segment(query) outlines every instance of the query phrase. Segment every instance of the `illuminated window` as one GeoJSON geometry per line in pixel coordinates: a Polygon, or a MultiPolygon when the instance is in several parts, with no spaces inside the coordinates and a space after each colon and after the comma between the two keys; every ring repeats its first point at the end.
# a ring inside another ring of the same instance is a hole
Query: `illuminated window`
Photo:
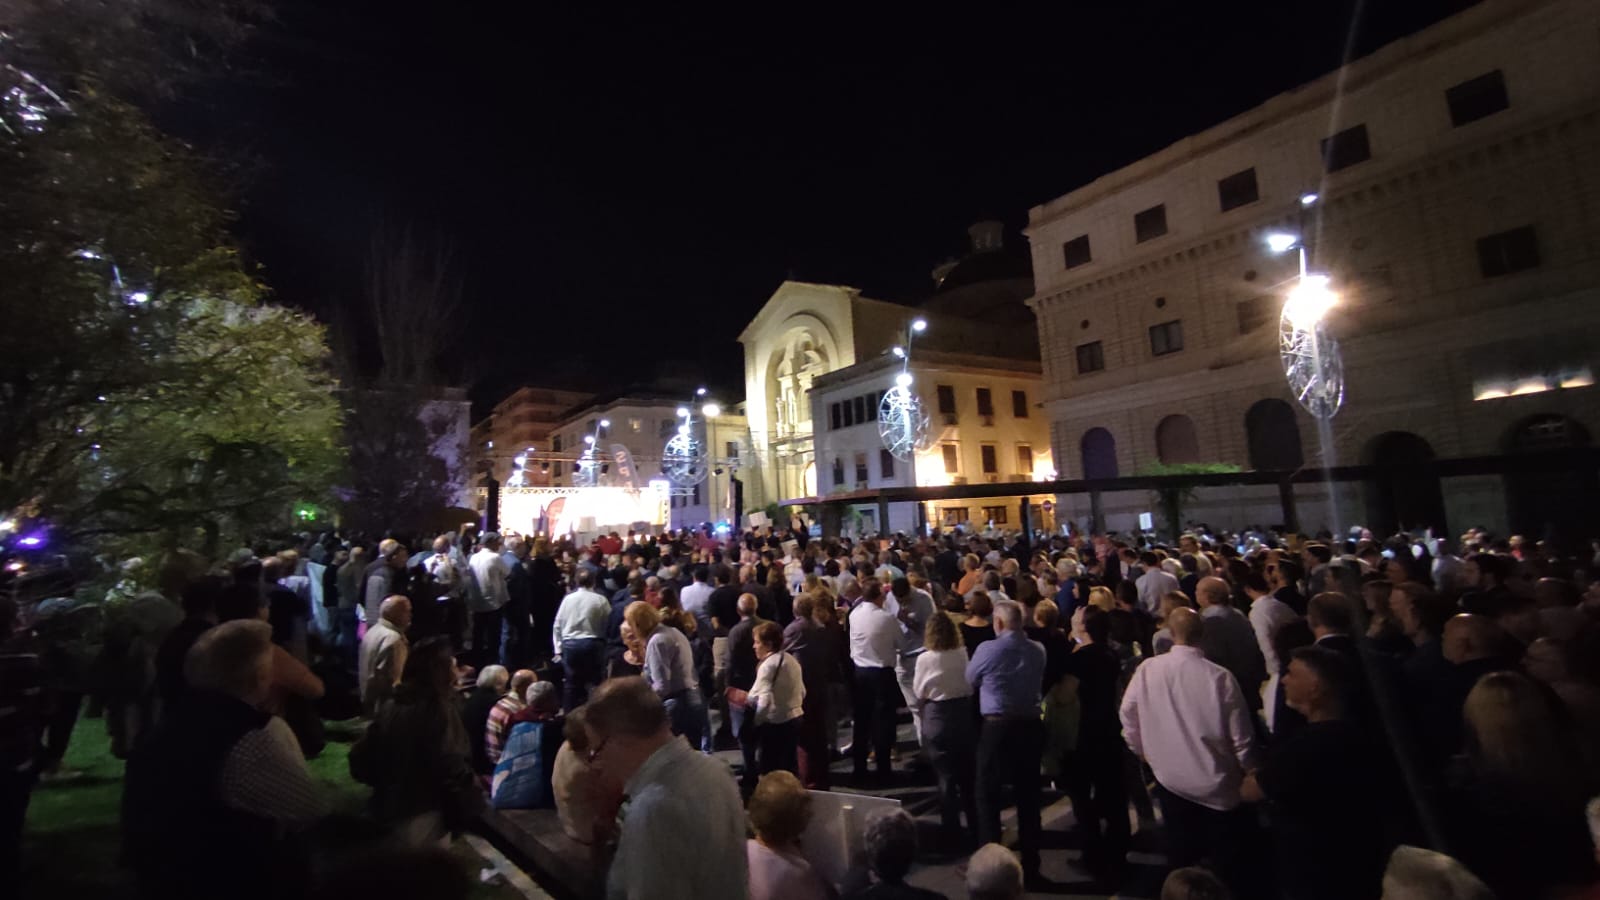
{"type": "Polygon", "coordinates": [[[969,522],[969,510],[965,507],[943,507],[939,509],[941,522],[945,526],[952,526],[969,522]]]}
{"type": "Polygon", "coordinates": [[[1007,523],[1007,515],[1008,507],[1004,506],[987,506],[983,508],[983,516],[986,521],[990,521],[997,525],[1002,525],[1007,523]]]}
{"type": "Polygon", "coordinates": [[[628,421],[629,430],[634,433],[639,433],[642,429],[642,420],[638,418],[630,418],[628,421]]]}

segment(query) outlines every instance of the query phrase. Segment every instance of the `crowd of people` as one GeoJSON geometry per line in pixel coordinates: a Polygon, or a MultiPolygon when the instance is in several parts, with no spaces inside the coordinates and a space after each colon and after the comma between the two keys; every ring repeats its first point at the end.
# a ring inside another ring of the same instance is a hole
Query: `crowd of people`
{"type": "MultiPolygon", "coordinates": [[[[567,836],[609,862],[610,897],[937,897],[904,882],[918,853],[916,825],[903,810],[867,822],[858,879],[829,884],[801,844],[813,791],[936,782],[940,826],[932,852],[963,858],[970,896],[1005,897],[1051,884],[1042,871],[1042,807],[1052,791],[1069,797],[1090,888],[1111,893],[1129,881],[1132,835],[1157,827],[1171,869],[1164,898],[1592,897],[1600,766],[1600,557],[1561,556],[1542,545],[1469,531],[1453,549],[1432,539],[1211,534],[1202,526],[1168,544],[1143,535],[889,537],[849,541],[767,529],[720,541],[707,534],[603,535],[587,545],[466,530],[424,542],[328,535],[261,558],[245,550],[209,573],[182,559],[161,574],[161,591],[182,610],[159,635],[147,635],[147,685],[125,689],[128,721],[124,859],[152,896],[201,896],[224,878],[255,896],[300,896],[315,880],[305,831],[327,812],[303,761],[323,749],[322,721],[341,694],[369,724],[350,752],[351,775],[372,787],[371,813],[401,847],[432,848],[475,826],[487,809],[554,808],[567,836]],[[1015,806],[1016,836],[1007,849],[1002,810],[1015,806]],[[896,741],[904,711],[916,746],[896,741]],[[733,771],[714,753],[738,749],[733,771]]],[[[9,606],[0,741],[22,799],[53,744],[30,633],[9,606]]],[[[8,804],[8,866],[18,844],[8,804]]]]}

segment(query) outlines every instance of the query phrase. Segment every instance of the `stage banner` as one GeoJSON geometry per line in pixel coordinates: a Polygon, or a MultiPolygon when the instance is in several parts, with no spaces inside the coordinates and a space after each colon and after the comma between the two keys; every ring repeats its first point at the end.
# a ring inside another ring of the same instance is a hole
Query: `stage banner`
{"type": "Polygon", "coordinates": [[[612,444],[610,449],[613,461],[616,483],[635,490],[643,489],[644,483],[628,448],[621,444],[612,444]]]}

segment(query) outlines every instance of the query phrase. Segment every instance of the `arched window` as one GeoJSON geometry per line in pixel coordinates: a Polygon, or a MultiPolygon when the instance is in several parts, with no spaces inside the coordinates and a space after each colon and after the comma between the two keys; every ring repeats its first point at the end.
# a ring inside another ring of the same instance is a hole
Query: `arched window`
{"type": "Polygon", "coordinates": [[[1116,478],[1119,474],[1114,437],[1105,428],[1095,427],[1085,432],[1081,440],[1081,448],[1083,475],[1084,479],[1093,480],[1116,478]]]}
{"type": "Polygon", "coordinates": [[[1289,471],[1299,469],[1304,463],[1302,445],[1294,411],[1288,403],[1279,399],[1264,399],[1254,404],[1247,412],[1245,419],[1249,467],[1256,470],[1289,471]]]}
{"type": "Polygon", "coordinates": [[[1201,462],[1196,430],[1192,420],[1186,415],[1178,414],[1166,417],[1159,422],[1156,431],[1157,456],[1160,462],[1167,465],[1174,465],[1201,462]]]}

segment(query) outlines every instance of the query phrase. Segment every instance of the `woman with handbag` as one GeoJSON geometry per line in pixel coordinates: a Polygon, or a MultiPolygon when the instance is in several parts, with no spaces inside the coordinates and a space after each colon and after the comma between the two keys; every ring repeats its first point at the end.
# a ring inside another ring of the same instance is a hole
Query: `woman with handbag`
{"type": "Polygon", "coordinates": [[[782,770],[797,774],[799,745],[805,690],[801,665],[793,655],[783,651],[783,630],[774,622],[764,622],[753,630],[753,641],[758,664],[755,684],[742,697],[730,696],[730,702],[743,705],[750,711],[748,719],[756,729],[757,761],[761,774],[782,770]]]}

